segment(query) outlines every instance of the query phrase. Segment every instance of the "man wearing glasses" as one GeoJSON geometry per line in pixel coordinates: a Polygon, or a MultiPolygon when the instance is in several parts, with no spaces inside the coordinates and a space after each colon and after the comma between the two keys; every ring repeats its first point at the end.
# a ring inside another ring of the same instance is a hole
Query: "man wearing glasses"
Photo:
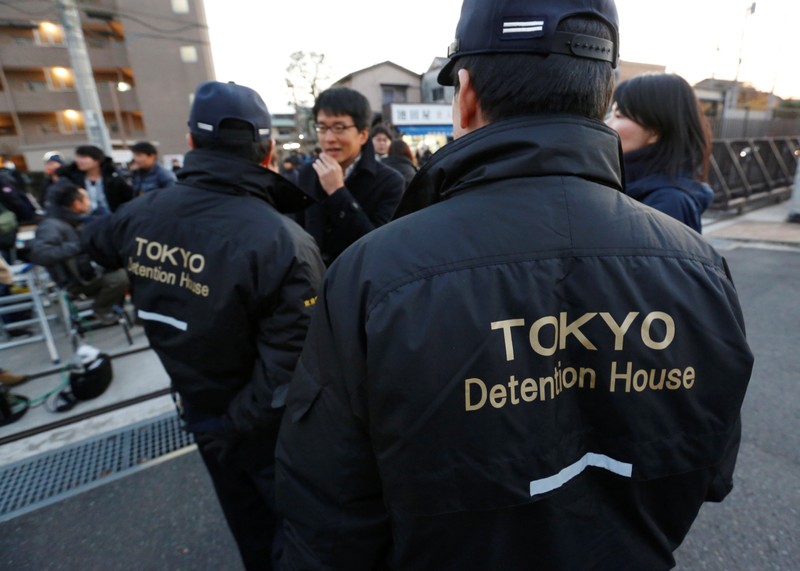
{"type": "Polygon", "coordinates": [[[348,88],[332,88],[320,93],[313,108],[321,153],[318,159],[303,168],[299,175],[299,186],[319,201],[299,215],[299,221],[315,239],[320,248],[323,260],[327,266],[351,244],[372,230],[390,221],[403,194],[404,182],[400,173],[377,162],[369,135],[370,106],[363,94],[348,88]]]}

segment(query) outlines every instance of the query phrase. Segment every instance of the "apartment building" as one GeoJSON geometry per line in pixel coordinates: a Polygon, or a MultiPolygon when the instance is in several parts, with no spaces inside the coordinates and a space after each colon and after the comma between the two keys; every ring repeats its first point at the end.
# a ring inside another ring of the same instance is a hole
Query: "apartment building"
{"type": "MultiPolygon", "coordinates": [[[[129,154],[126,149],[136,141],[148,140],[156,144],[163,158],[186,153],[187,119],[193,91],[198,83],[215,78],[202,0],[71,0],[79,13],[82,31],[102,112],[116,158],[121,161],[129,154]]],[[[63,0],[26,0],[0,3],[0,153],[6,154],[20,167],[33,171],[41,171],[43,153],[57,150],[69,158],[76,146],[87,143],[86,123],[76,87],[75,75],[62,19],[63,0]]]]}

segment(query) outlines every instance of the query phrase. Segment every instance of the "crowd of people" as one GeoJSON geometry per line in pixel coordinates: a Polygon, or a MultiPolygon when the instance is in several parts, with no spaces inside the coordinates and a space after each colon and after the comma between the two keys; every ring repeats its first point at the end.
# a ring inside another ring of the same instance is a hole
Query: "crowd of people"
{"type": "Polygon", "coordinates": [[[156,147],[146,142],[133,147],[135,170],[127,177],[96,147],[80,146],[72,163],[49,155],[45,210],[29,254],[64,287],[96,296],[101,316],[127,290],[152,347],[167,371],[185,428],[194,437],[246,569],[300,570],[667,569],[704,501],[721,501],[729,492],[740,439],[740,411],[753,363],[730,270],[721,256],[700,236],[700,216],[710,202],[708,131],[688,83],[670,74],[649,75],[612,87],[619,54],[618,20],[614,0],[464,0],[454,45],[437,81],[454,87],[453,141],[420,164],[408,145],[388,124],[373,124],[369,100],[353,88],[333,87],[319,94],[312,109],[319,145],[312,155],[277,156],[269,111],[258,93],[243,85],[211,81],[198,85],[189,112],[189,150],[176,175],[159,165],[156,147]]]}

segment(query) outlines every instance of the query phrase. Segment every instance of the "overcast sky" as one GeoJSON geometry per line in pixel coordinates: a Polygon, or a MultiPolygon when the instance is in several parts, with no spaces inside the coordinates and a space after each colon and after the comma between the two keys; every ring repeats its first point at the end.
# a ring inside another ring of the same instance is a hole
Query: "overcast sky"
{"type": "MultiPolygon", "coordinates": [[[[419,73],[426,71],[434,57],[446,55],[447,46],[452,42],[462,0],[350,0],[326,1],[204,0],[217,79],[245,84],[258,90],[273,112],[285,111],[290,97],[285,88],[286,69],[291,52],[301,51],[325,53],[334,81],[349,73],[388,60],[419,73]]],[[[773,89],[778,96],[800,98],[800,50],[795,43],[800,25],[800,0],[757,0],[754,14],[749,14],[750,0],[673,0],[668,2],[649,0],[616,0],[620,20],[621,56],[626,60],[667,66],[667,71],[679,73],[692,83],[708,77],[735,79],[740,51],[743,59],[737,77],[765,91],[773,89]]]]}

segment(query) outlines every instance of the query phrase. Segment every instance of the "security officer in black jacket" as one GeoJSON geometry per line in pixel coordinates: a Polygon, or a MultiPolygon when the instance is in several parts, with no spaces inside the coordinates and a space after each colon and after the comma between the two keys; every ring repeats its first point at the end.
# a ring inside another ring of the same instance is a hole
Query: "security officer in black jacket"
{"type": "Polygon", "coordinates": [[[247,569],[273,569],[279,556],[281,544],[280,521],[274,509],[274,447],[288,384],[302,346],[324,268],[314,239],[278,210],[285,208],[297,210],[308,206],[302,191],[265,167],[273,150],[269,112],[259,95],[248,87],[211,81],[198,85],[189,118],[191,152],[187,154],[178,185],[145,194],[87,228],[87,251],[105,267],[125,267],[133,284],[133,299],[151,344],[161,360],[180,399],[187,430],[193,432],[247,569]]]}
{"type": "Polygon", "coordinates": [[[456,38],[438,81],[456,86],[453,110],[455,139],[427,161],[411,185],[435,191],[442,201],[377,229],[346,250],[328,270],[306,344],[291,384],[277,450],[277,502],[287,521],[283,570],[582,571],[661,571],[674,566],[673,550],[680,544],[704,501],[720,501],[729,491],[740,438],[740,409],[753,365],[736,292],[724,260],[696,232],[624,195],[618,136],[601,122],[609,103],[618,51],[617,18],[613,0],[465,0],[456,38]]]}

